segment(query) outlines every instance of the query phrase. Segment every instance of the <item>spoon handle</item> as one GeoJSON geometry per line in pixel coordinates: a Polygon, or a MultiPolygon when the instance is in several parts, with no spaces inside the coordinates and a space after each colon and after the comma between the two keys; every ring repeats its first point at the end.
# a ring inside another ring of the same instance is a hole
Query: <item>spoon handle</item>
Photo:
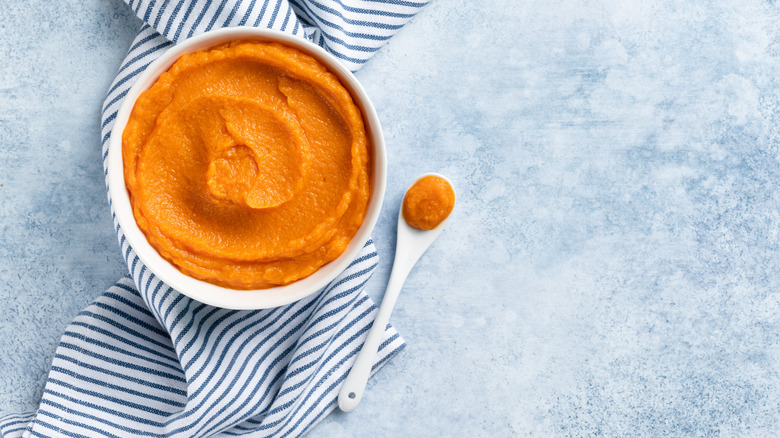
{"type": "Polygon", "coordinates": [[[380,306],[368,335],[349,373],[340,390],[338,398],[338,407],[345,412],[349,412],[356,408],[361,400],[372,369],[372,365],[395,304],[402,288],[403,284],[411,269],[407,263],[394,263],[393,268],[383,300],[380,306]]]}

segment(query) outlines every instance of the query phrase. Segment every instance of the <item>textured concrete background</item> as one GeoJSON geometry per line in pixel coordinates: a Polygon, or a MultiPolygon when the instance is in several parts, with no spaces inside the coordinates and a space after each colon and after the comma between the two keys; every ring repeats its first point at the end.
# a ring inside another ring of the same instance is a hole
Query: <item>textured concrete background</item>
{"type": "MultiPolygon", "coordinates": [[[[358,411],[333,414],[311,433],[315,437],[414,436],[777,436],[780,431],[780,6],[776,1],[589,1],[435,0],[357,74],[376,103],[390,148],[388,198],[375,238],[384,260],[368,288],[372,297],[380,297],[392,262],[395,220],[404,187],[420,173],[436,170],[452,177],[460,200],[448,229],[411,274],[392,320],[410,345],[374,378],[358,411]]],[[[99,112],[105,91],[140,22],[120,1],[4,0],[0,13],[0,347],[0,413],[34,409],[60,332],[77,312],[125,272],[108,214],[99,157],[99,112]]]]}

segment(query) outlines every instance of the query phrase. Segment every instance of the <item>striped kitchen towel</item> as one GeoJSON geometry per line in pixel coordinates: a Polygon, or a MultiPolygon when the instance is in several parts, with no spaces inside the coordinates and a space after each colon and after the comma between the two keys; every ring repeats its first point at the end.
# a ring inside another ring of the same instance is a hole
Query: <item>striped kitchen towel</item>
{"type": "MultiPolygon", "coordinates": [[[[370,241],[350,267],[321,292],[293,304],[271,310],[235,311],[208,306],[183,296],[157,279],[136,256],[115,219],[114,224],[130,273],[93,302],[66,329],[56,351],[38,411],[32,413],[0,417],[1,437],[37,436],[98,437],[197,437],[216,436],[295,437],[303,434],[335,408],[338,391],[367,333],[377,309],[362,289],[377,264],[377,252],[370,241]]],[[[354,71],[364,63],[425,4],[421,1],[387,0],[128,0],[128,4],[145,23],[136,37],[108,93],[103,110],[102,135],[104,168],[113,121],[121,102],[139,73],[172,44],[213,28],[246,25],[283,30],[322,45],[354,71]]],[[[404,340],[388,325],[374,368],[379,368],[404,346],[404,340]]]]}

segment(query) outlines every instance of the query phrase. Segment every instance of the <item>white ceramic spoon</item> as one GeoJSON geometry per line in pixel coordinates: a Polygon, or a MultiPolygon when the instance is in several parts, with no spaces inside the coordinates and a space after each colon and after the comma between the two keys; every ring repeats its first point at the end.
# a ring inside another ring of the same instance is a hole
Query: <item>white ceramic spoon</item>
{"type": "MultiPolygon", "coordinates": [[[[449,217],[432,230],[420,230],[409,226],[403,217],[403,208],[400,208],[398,220],[396,249],[393,267],[384,297],[367,338],[339,392],[338,405],[342,411],[347,412],[354,410],[361,401],[367,382],[372,370],[372,366],[389,320],[391,313],[406,279],[411,270],[422,255],[441,233],[445,227],[449,217]]],[[[431,175],[443,178],[452,186],[451,182],[444,176],[436,173],[429,173],[420,176],[415,182],[424,177],[431,175]]]]}

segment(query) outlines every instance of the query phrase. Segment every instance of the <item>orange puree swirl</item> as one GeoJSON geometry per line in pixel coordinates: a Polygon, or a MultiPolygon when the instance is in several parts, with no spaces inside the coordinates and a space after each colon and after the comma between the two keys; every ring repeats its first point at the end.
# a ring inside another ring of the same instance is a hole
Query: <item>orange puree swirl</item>
{"type": "Polygon", "coordinates": [[[340,81],[314,58],[290,47],[277,44],[241,41],[183,56],[138,98],[123,134],[123,154],[125,179],[136,221],[152,246],[166,259],[187,275],[229,288],[254,289],[284,285],[306,277],[341,254],[362,224],[370,195],[369,147],[361,113],[340,81]]]}
{"type": "Polygon", "coordinates": [[[435,228],[448,217],[454,208],[455,194],[449,182],[443,178],[433,175],[429,175],[420,179],[408,189],[403,201],[402,212],[404,219],[410,226],[423,230],[430,230],[435,228]]]}

